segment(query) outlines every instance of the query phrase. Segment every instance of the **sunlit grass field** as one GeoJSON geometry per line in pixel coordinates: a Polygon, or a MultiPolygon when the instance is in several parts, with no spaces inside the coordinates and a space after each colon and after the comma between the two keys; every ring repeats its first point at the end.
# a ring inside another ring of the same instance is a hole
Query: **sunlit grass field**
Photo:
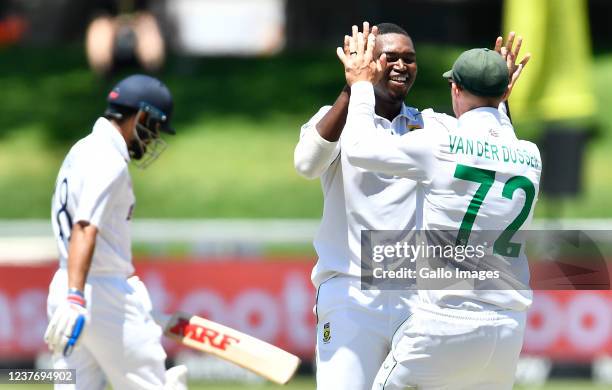
{"type": "MultiPolygon", "coordinates": [[[[136,217],[187,218],[317,218],[321,215],[322,197],[318,180],[308,181],[298,176],[293,169],[293,151],[301,126],[321,105],[332,102],[343,84],[343,74],[332,50],[309,53],[290,53],[271,58],[195,59],[172,58],[161,77],[171,86],[176,100],[175,125],[179,134],[168,139],[169,147],[159,160],[145,171],[133,170],[137,199],[136,217]]],[[[81,47],[65,47],[49,49],[0,49],[0,82],[5,96],[0,123],[0,218],[47,218],[53,185],[61,160],[75,140],[89,132],[95,119],[104,109],[106,92],[119,76],[111,80],[98,79],[87,70],[81,47]]],[[[612,217],[609,201],[612,195],[612,113],[605,108],[612,105],[612,54],[600,54],[595,57],[595,89],[600,107],[598,121],[602,126],[601,136],[592,143],[585,154],[585,192],[579,199],[552,203],[543,196],[535,212],[540,216],[585,217],[612,217]]],[[[439,77],[461,48],[419,46],[419,75],[407,102],[421,108],[434,106],[440,111],[450,112],[448,90],[439,77]]]]}

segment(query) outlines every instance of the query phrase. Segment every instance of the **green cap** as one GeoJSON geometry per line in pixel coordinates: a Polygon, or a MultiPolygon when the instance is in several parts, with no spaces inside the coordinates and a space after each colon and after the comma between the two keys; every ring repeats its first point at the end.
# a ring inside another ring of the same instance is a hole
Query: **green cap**
{"type": "Polygon", "coordinates": [[[452,80],[460,86],[477,96],[488,97],[498,97],[504,94],[509,83],[509,77],[507,65],[499,53],[489,49],[483,48],[477,48],[463,52],[457,59],[453,65],[452,69],[444,73],[443,77],[452,80]]]}

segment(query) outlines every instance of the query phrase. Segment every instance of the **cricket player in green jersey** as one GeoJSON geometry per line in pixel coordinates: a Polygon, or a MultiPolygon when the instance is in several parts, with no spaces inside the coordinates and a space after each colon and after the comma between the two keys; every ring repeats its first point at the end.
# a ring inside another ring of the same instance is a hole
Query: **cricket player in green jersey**
{"type": "MultiPolygon", "coordinates": [[[[464,52],[443,76],[449,83],[456,122],[440,121],[422,130],[406,134],[400,139],[374,133],[374,93],[373,88],[386,62],[385,55],[373,59],[372,49],[375,38],[371,35],[366,39],[359,33],[353,35],[337,53],[345,67],[345,75],[351,91],[346,130],[341,140],[341,149],[350,163],[362,169],[413,179],[417,184],[423,206],[422,219],[417,222],[417,229],[432,231],[457,231],[457,245],[468,243],[477,231],[499,231],[494,244],[494,255],[505,261],[521,286],[528,286],[529,271],[523,243],[515,232],[529,228],[537,198],[542,165],[539,150],[534,143],[517,139],[511,121],[498,107],[507,97],[529,57],[513,68],[514,72],[510,75],[505,58],[494,50],[474,49],[464,52]]],[[[511,389],[525,329],[526,312],[532,301],[532,292],[527,288],[483,290],[420,289],[417,308],[398,330],[393,338],[392,349],[378,373],[373,389],[511,389]],[[471,351],[468,360],[465,351],[471,351]]],[[[506,59],[514,63],[517,52],[506,51],[506,59]]]]}

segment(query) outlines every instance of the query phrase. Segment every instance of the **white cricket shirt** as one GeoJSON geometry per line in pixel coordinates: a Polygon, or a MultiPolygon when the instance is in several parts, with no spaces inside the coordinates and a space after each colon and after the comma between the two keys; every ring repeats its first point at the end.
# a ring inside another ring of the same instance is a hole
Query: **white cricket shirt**
{"type": "MultiPolygon", "coordinates": [[[[381,229],[410,230],[415,228],[422,207],[417,204],[416,182],[392,175],[370,172],[349,164],[341,152],[340,142],[328,142],[321,137],[316,129],[316,125],[331,107],[325,105],[301,129],[301,134],[295,153],[295,165],[299,172],[310,178],[320,176],[324,200],[322,220],[314,241],[314,246],[319,258],[311,274],[313,284],[317,287],[326,280],[337,275],[361,276],[361,230],[381,229]],[[312,149],[323,151],[316,158],[312,158],[312,149]],[[399,208],[403,213],[396,213],[399,208]]],[[[431,111],[425,119],[417,109],[403,105],[400,114],[391,121],[377,115],[373,117],[374,127],[371,131],[374,137],[384,133],[394,140],[401,138],[411,130],[422,128],[429,118],[438,115],[431,111]]]]}
{"type": "MultiPolygon", "coordinates": [[[[471,227],[472,231],[503,231],[520,219],[520,224],[516,229],[524,230],[529,227],[538,193],[541,170],[541,160],[539,150],[535,144],[517,139],[510,121],[506,115],[493,108],[480,108],[464,113],[452,127],[452,122],[430,121],[424,130],[412,132],[403,136],[399,140],[387,134],[372,135],[372,129],[377,127],[374,111],[374,92],[371,83],[359,82],[352,86],[347,125],[341,141],[342,150],[350,163],[367,170],[405,177],[414,180],[424,195],[422,224],[417,224],[417,229],[432,230],[460,230],[469,206],[477,196],[476,192],[480,189],[480,205],[471,227]],[[483,171],[487,177],[487,191],[483,192],[482,177],[483,171]]],[[[531,303],[532,296],[530,290],[469,291],[445,290],[420,291],[423,300],[443,306],[462,307],[462,303],[469,301],[483,302],[484,308],[488,305],[515,310],[526,310],[531,303]]],[[[520,282],[528,286],[529,272],[523,244],[517,256],[509,260],[514,274],[520,276],[520,282]]],[[[397,229],[392,225],[379,225],[379,229],[397,229]]]]}
{"type": "Polygon", "coordinates": [[[131,239],[130,224],[135,201],[128,169],[129,155],[126,143],[117,129],[106,118],[99,118],[94,125],[92,133],[79,141],[71,148],[62,165],[58,175],[52,202],[51,214],[52,224],[60,255],[60,268],[67,268],[68,244],[72,225],[80,221],[86,221],[97,227],[98,232],[89,275],[103,275],[128,276],[134,273],[131,254],[131,239]]]}

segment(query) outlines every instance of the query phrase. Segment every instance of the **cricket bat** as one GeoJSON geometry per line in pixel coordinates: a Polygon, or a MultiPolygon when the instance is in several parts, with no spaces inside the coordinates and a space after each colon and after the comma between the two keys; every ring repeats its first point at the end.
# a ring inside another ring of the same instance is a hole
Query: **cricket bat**
{"type": "Polygon", "coordinates": [[[178,312],[171,316],[158,313],[154,313],[154,320],[163,327],[165,335],[188,347],[207,353],[211,353],[223,359],[234,363],[274,382],[281,384],[287,383],[295,373],[300,363],[300,359],[296,356],[262,340],[253,337],[231,328],[197,316],[178,312]]]}

